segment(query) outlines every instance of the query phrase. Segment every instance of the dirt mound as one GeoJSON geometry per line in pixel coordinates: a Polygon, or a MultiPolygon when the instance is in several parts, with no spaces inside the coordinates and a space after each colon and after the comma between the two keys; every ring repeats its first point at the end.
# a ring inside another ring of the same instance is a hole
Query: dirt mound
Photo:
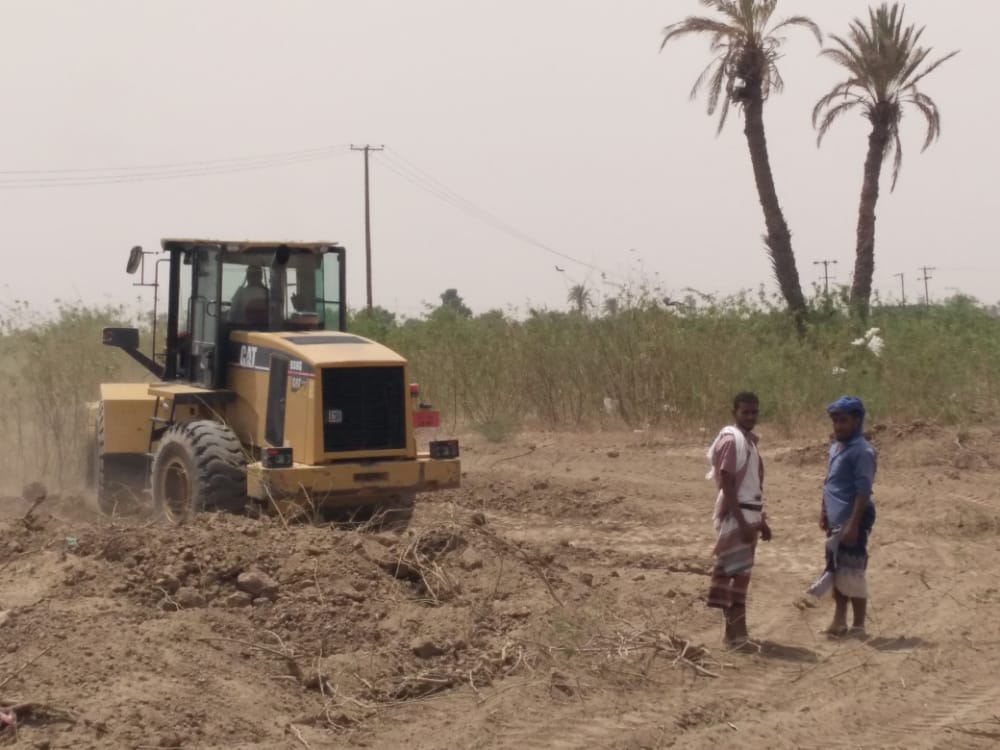
{"type": "Polygon", "coordinates": [[[99,525],[67,522],[44,514],[6,524],[0,549],[0,573],[6,597],[2,602],[7,658],[0,657],[0,676],[24,656],[34,661],[14,683],[72,720],[67,729],[81,748],[100,739],[103,748],[166,738],[177,747],[207,736],[262,737],[292,723],[337,728],[357,725],[376,715],[379,707],[422,698],[459,687],[479,690],[523,667],[523,632],[531,619],[543,615],[570,586],[556,571],[489,528],[483,514],[428,504],[421,528],[405,535],[359,533],[331,527],[284,527],[276,521],[208,514],[181,528],[159,525],[99,525]],[[240,713],[232,708],[264,685],[279,694],[276,706],[240,713]],[[81,696],[79,687],[103,685],[100,698],[81,696]]]}

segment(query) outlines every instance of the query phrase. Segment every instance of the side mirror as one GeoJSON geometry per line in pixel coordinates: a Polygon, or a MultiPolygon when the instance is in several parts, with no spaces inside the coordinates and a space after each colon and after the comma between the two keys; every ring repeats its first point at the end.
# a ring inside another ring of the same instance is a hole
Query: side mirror
{"type": "Polygon", "coordinates": [[[135,328],[108,327],[103,329],[103,344],[127,350],[137,350],[139,347],[139,331],[135,328]]]}
{"type": "Polygon", "coordinates": [[[130,275],[134,274],[139,268],[143,258],[143,251],[141,246],[135,246],[131,249],[126,268],[126,272],[130,275]]]}

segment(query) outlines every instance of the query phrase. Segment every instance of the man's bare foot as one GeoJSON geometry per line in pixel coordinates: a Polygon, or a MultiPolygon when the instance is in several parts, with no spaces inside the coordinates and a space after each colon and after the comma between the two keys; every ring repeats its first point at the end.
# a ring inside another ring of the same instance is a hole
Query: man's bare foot
{"type": "Polygon", "coordinates": [[[848,632],[848,628],[846,624],[842,623],[834,622],[824,630],[821,632],[828,636],[837,638],[845,636],[848,632]]]}
{"type": "Polygon", "coordinates": [[[867,634],[864,626],[859,626],[855,625],[846,631],[846,637],[862,640],[867,640],[867,634]]]}

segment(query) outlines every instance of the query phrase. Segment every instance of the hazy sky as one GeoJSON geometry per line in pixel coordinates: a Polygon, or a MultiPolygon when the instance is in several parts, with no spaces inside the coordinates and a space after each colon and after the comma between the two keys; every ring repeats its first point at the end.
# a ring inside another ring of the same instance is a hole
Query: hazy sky
{"type": "MultiPolygon", "coordinates": [[[[364,303],[362,157],[356,152],[268,169],[163,181],[11,190],[11,181],[53,177],[9,171],[85,169],[229,159],[350,144],[386,144],[388,151],[372,157],[375,303],[415,315],[447,287],[456,287],[474,309],[539,304],[564,307],[568,283],[585,281],[606,294],[598,272],[556,257],[489,225],[392,172],[406,160],[525,236],[623,279],[657,274],[664,288],[730,292],[772,281],[760,238],[763,228],[740,119],[733,119],[719,138],[702,102],[688,101],[689,87],[708,59],[705,40],[685,40],[659,53],[661,27],[702,8],[693,0],[83,0],[0,0],[0,98],[4,111],[0,158],[0,238],[8,293],[44,308],[53,297],[129,301],[139,294],[123,271],[128,248],[139,243],[152,250],[163,236],[341,241],[348,248],[350,302],[364,303]]],[[[1000,5],[986,0],[952,2],[909,0],[909,18],[928,27],[923,40],[941,53],[960,47],[963,52],[925,82],[943,112],[943,138],[922,155],[923,122],[910,113],[904,122],[905,163],[896,193],[884,189],[878,212],[876,288],[899,293],[894,273],[905,272],[908,294],[916,292],[919,265],[936,266],[931,293],[941,297],[957,287],[990,302],[1000,299],[994,223],[998,213],[998,150],[994,36],[1000,5]]],[[[818,151],[809,118],[813,104],[840,76],[806,32],[792,31],[782,64],[787,91],[770,101],[765,114],[777,187],[789,221],[804,286],[820,276],[813,260],[838,259],[837,279],[848,280],[853,260],[855,223],[867,129],[859,116],[842,120],[818,151]]],[[[778,15],[808,13],[827,31],[839,32],[868,5],[860,0],[782,0],[778,15]]]]}

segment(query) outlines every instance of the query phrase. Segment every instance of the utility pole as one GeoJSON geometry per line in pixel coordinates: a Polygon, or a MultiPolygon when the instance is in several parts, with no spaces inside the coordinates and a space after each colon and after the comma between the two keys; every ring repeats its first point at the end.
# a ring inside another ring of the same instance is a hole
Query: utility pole
{"type": "Polygon", "coordinates": [[[823,265],[824,269],[824,295],[829,298],[829,266],[838,264],[836,260],[822,260],[813,262],[814,265],[823,265]]]}
{"type": "Polygon", "coordinates": [[[383,151],[385,146],[374,147],[367,145],[360,147],[351,146],[350,150],[355,151],[362,151],[364,155],[364,179],[365,201],[365,233],[366,255],[366,280],[367,308],[370,312],[373,306],[372,283],[371,240],[370,199],[369,166],[369,151],[383,151]]]}
{"type": "Polygon", "coordinates": [[[899,273],[894,275],[895,277],[900,279],[901,287],[901,297],[902,305],[905,306],[906,305],[905,286],[905,277],[903,273],[899,273]]]}
{"type": "Polygon", "coordinates": [[[933,267],[924,266],[919,269],[923,272],[923,276],[920,280],[924,281],[925,291],[925,305],[929,305],[929,287],[928,283],[933,277],[929,275],[929,272],[937,269],[933,267]]]}

